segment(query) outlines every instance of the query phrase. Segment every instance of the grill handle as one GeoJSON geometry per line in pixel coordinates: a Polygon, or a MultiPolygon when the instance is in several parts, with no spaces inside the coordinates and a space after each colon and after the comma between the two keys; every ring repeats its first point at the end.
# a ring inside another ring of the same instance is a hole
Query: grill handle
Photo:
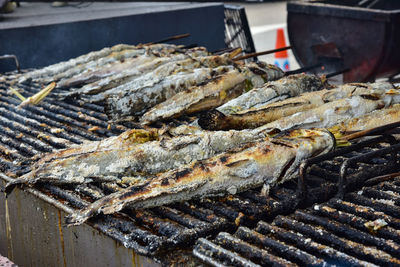
{"type": "Polygon", "coordinates": [[[17,71],[18,71],[19,74],[20,72],[20,65],[18,60],[16,56],[14,55],[2,55],[1,57],[0,55],[0,60],[5,59],[14,59],[17,71]]]}

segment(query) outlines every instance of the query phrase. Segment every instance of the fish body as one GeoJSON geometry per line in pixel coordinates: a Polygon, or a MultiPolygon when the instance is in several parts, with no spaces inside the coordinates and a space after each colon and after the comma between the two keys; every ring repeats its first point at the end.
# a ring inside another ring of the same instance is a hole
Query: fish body
{"type": "Polygon", "coordinates": [[[400,103],[400,97],[399,90],[391,89],[381,95],[375,94],[366,94],[356,95],[352,97],[338,100],[326,103],[316,108],[302,112],[299,112],[287,117],[282,118],[257,128],[258,130],[263,131],[268,128],[273,129],[286,130],[292,128],[312,128],[316,127],[325,128],[330,127],[343,121],[364,115],[370,112],[395,104],[400,103]]]}
{"type": "Polygon", "coordinates": [[[154,107],[144,114],[141,119],[141,123],[148,124],[156,121],[179,117],[182,115],[187,115],[217,107],[242,94],[254,86],[261,86],[267,80],[280,79],[283,75],[283,71],[273,66],[259,62],[258,65],[254,63],[244,67],[239,67],[226,73],[212,79],[203,85],[200,85],[179,93],[154,107]]]}
{"type": "Polygon", "coordinates": [[[72,214],[68,223],[77,225],[82,223],[91,217],[100,213],[111,214],[119,211],[126,207],[135,209],[146,208],[169,204],[175,202],[226,194],[234,194],[248,189],[257,187],[263,184],[274,185],[292,179],[296,176],[300,162],[305,159],[330,151],[335,145],[335,139],[329,131],[315,129],[317,130],[299,130],[291,131],[276,138],[267,138],[260,142],[247,144],[230,152],[224,153],[202,161],[198,161],[186,166],[160,174],[138,185],[132,186],[98,200],[79,212],[72,214]]]}
{"type": "Polygon", "coordinates": [[[334,132],[340,132],[343,134],[359,131],[367,130],[378,127],[388,124],[398,122],[400,121],[400,104],[392,105],[394,106],[373,111],[372,112],[359,117],[353,118],[348,119],[337,124],[330,128],[334,132]]]}
{"type": "Polygon", "coordinates": [[[215,68],[197,68],[189,72],[182,72],[166,77],[158,82],[154,81],[147,83],[135,90],[128,91],[121,94],[113,94],[108,96],[105,103],[105,111],[110,119],[116,121],[116,120],[130,116],[139,116],[146,112],[150,108],[162,102],[178,93],[187,89],[192,86],[198,85],[207,80],[223,74],[234,68],[233,66],[222,66],[215,68]]]}
{"type": "MultiPolygon", "coordinates": [[[[162,57],[148,63],[141,65],[136,68],[125,71],[91,84],[85,86],[78,90],[78,93],[85,95],[90,94],[96,94],[87,98],[91,102],[98,102],[103,101],[109,96],[113,96],[113,100],[119,100],[126,103],[128,100],[123,98],[134,98],[134,92],[138,90],[145,90],[157,86],[162,88],[162,84],[167,77],[171,75],[189,73],[193,72],[193,69],[205,67],[212,68],[222,65],[228,65],[233,64],[228,54],[220,56],[198,56],[195,54],[181,54],[168,57],[162,57]]],[[[118,104],[113,105],[118,111],[118,104]]],[[[183,77],[189,81],[189,77],[183,77]]],[[[117,113],[123,113],[121,111],[117,113]]],[[[172,84],[171,82],[166,82],[172,84]]]]}
{"type": "MultiPolygon", "coordinates": [[[[216,110],[214,110],[201,114],[198,123],[203,129],[212,130],[225,130],[234,129],[238,130],[243,129],[255,128],[279,119],[288,116],[315,108],[329,102],[344,98],[349,98],[353,96],[362,95],[380,96],[394,87],[389,83],[384,83],[383,82],[370,84],[348,84],[335,88],[329,90],[325,89],[317,91],[309,92],[304,93],[298,96],[291,97],[284,100],[262,105],[256,108],[251,108],[226,115],[219,111],[222,106],[216,110]]],[[[294,85],[301,82],[303,77],[308,77],[303,75],[298,77],[301,79],[292,79],[294,85]]],[[[303,86],[310,83],[307,78],[304,82],[303,86]]],[[[280,84],[282,85],[287,84],[288,82],[280,84]]],[[[285,91],[285,88],[280,91],[285,91]]]]}
{"type": "Polygon", "coordinates": [[[104,57],[108,55],[114,51],[120,51],[126,48],[131,48],[131,46],[126,47],[125,45],[117,45],[113,47],[107,47],[97,51],[93,51],[87,54],[65,61],[54,64],[41,69],[30,72],[23,75],[19,81],[21,83],[27,82],[29,80],[34,80],[39,79],[43,77],[51,76],[61,72],[65,71],[70,68],[80,64],[83,64],[92,60],[95,60],[99,58],[104,57]]]}
{"type": "Polygon", "coordinates": [[[80,87],[86,84],[92,83],[104,78],[120,73],[126,70],[136,69],[139,66],[155,60],[155,56],[141,55],[140,56],[127,59],[122,62],[113,62],[108,64],[102,68],[98,70],[94,70],[85,72],[72,77],[60,80],[57,85],[62,88],[80,87]]]}
{"type": "Polygon", "coordinates": [[[257,108],[258,106],[267,104],[286,99],[287,98],[297,96],[305,92],[316,91],[323,89],[323,81],[318,77],[314,75],[299,74],[284,77],[275,81],[271,81],[265,84],[261,87],[255,88],[247,92],[217,108],[217,110],[226,115],[236,113],[243,110],[247,110],[251,108],[257,108]]]}
{"type": "Polygon", "coordinates": [[[94,180],[101,181],[117,181],[125,176],[144,176],[166,171],[200,159],[205,159],[248,142],[254,141],[264,137],[263,133],[256,133],[249,131],[227,131],[211,132],[194,129],[189,135],[181,135],[170,138],[159,138],[159,134],[153,131],[137,130],[130,130],[116,137],[107,138],[101,141],[86,142],[78,146],[54,152],[46,155],[33,165],[31,172],[14,181],[13,185],[21,183],[33,184],[39,181],[45,181],[57,184],[71,184],[87,183],[94,180]]]}
{"type": "Polygon", "coordinates": [[[70,77],[75,74],[82,72],[80,71],[88,70],[96,66],[98,66],[125,58],[143,54],[150,50],[155,52],[160,50],[172,52],[179,48],[175,45],[163,44],[156,44],[152,45],[141,45],[135,46],[123,45],[119,45],[109,48],[105,48],[99,51],[95,51],[64,62],[57,63],[35,71],[24,74],[19,80],[20,83],[26,83],[32,80],[44,83],[46,83],[64,78],[70,77]]]}
{"type": "Polygon", "coordinates": [[[206,50],[200,49],[191,49],[183,52],[179,52],[167,50],[168,51],[152,51],[150,50],[143,54],[124,59],[122,61],[112,62],[104,66],[101,65],[92,70],[88,69],[81,73],[70,78],[65,78],[58,82],[58,87],[74,87],[81,86],[85,84],[92,83],[113,75],[120,74],[118,77],[113,77],[108,81],[112,81],[115,79],[122,79],[121,74],[125,72],[125,80],[134,74],[139,74],[143,73],[143,70],[152,70],[164,63],[172,61],[182,60],[188,57],[204,57],[208,54],[206,50]],[[136,71],[137,67],[141,69],[141,71],[136,71]]]}
{"type": "Polygon", "coordinates": [[[156,58],[147,62],[144,62],[133,68],[128,68],[114,74],[85,85],[78,89],[72,90],[68,92],[66,96],[71,96],[78,95],[84,98],[86,97],[89,101],[93,102],[97,102],[102,101],[110,94],[116,92],[125,86],[128,86],[130,81],[132,81],[144,75],[147,77],[146,74],[151,73],[164,73],[161,75],[166,75],[166,72],[161,72],[161,70],[165,70],[169,68],[169,65],[174,64],[173,61],[178,61],[183,60],[188,57],[184,54],[181,54],[169,57],[156,58]],[[114,87],[115,89],[111,91],[114,87]],[[109,90],[109,92],[105,92],[109,90]]]}

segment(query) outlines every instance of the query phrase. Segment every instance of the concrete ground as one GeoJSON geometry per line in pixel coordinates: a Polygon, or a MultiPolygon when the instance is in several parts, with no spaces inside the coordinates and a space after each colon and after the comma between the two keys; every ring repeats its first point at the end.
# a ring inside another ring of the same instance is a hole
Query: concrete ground
{"type": "MultiPolygon", "coordinates": [[[[245,3],[241,2],[233,3],[245,7],[246,12],[255,45],[257,52],[267,50],[274,49],[276,40],[276,32],[278,28],[284,28],[286,33],[286,44],[289,45],[289,41],[287,37],[286,26],[286,18],[287,14],[286,9],[286,1],[269,1],[271,2],[257,3],[245,3]]],[[[289,49],[289,61],[290,69],[293,70],[299,68],[299,65],[289,49]]],[[[262,56],[258,58],[269,63],[274,63],[274,55],[262,56]]]]}

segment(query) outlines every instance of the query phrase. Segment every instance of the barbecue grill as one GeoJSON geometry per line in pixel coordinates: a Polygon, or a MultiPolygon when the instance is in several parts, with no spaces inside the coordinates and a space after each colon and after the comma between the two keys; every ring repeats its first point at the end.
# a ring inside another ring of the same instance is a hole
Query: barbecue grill
{"type": "Polygon", "coordinates": [[[360,82],[371,81],[381,77],[392,77],[400,72],[400,54],[398,47],[400,43],[399,35],[400,6],[398,1],[345,1],[330,0],[326,1],[300,1],[287,4],[288,15],[287,20],[289,37],[295,57],[302,67],[318,64],[323,64],[325,73],[347,70],[343,75],[343,82],[360,82]]]}
{"type": "MultiPolygon", "coordinates": [[[[302,164],[298,181],[291,181],[271,189],[269,196],[263,196],[260,189],[250,190],[237,195],[186,202],[144,210],[125,210],[115,215],[99,216],[92,219],[85,225],[67,228],[64,223],[66,215],[105,195],[116,191],[118,185],[95,183],[75,187],[38,184],[31,188],[17,189],[7,197],[1,194],[0,219],[0,253],[7,256],[21,265],[32,265],[69,266],[80,265],[91,266],[122,265],[188,264],[199,265],[201,261],[217,266],[228,264],[236,266],[274,263],[284,265],[289,263],[318,265],[324,263],[362,264],[366,261],[375,264],[398,264],[400,257],[398,250],[400,212],[399,203],[399,179],[378,183],[385,178],[369,179],[382,175],[400,171],[399,141],[390,134],[375,133],[376,137],[310,160],[302,164]],[[363,223],[383,219],[388,225],[372,233],[363,223]],[[361,188],[365,181],[374,185],[361,188]],[[344,195],[344,200],[334,197],[344,195]],[[364,243],[369,250],[363,249],[364,243]]],[[[133,126],[128,124],[109,125],[101,105],[90,104],[75,100],[60,101],[49,95],[40,105],[18,108],[19,100],[7,91],[11,84],[10,75],[5,75],[0,84],[0,177],[3,182],[11,181],[13,176],[19,176],[29,171],[29,166],[36,161],[41,153],[63,148],[89,140],[98,140],[118,134],[133,126]]],[[[38,84],[25,85],[13,85],[24,96],[31,96],[41,89],[38,84]]],[[[62,93],[62,89],[56,89],[55,93],[62,93]]]]}

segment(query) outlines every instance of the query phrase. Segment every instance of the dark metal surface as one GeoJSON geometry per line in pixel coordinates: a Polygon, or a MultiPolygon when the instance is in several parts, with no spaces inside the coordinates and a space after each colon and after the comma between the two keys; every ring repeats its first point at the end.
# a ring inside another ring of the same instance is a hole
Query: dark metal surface
{"type": "Polygon", "coordinates": [[[343,82],[370,81],[380,77],[389,77],[396,74],[400,71],[400,51],[398,47],[400,43],[400,1],[382,1],[371,8],[357,7],[358,1],[331,1],[307,1],[288,3],[287,7],[288,15],[287,19],[289,39],[293,47],[293,53],[301,66],[307,66],[318,63],[323,63],[325,69],[324,73],[334,72],[345,69],[351,69],[343,74],[343,82]]]}
{"type": "MultiPolygon", "coordinates": [[[[199,46],[205,46],[211,51],[225,47],[224,36],[224,4],[212,3],[151,3],[147,2],[139,3],[118,3],[94,3],[85,8],[64,7],[59,9],[52,8],[46,3],[23,6],[12,13],[3,15],[3,19],[0,25],[0,54],[13,54],[17,56],[23,69],[42,67],[75,57],[99,49],[121,43],[134,44],[151,42],[182,33],[191,33],[190,37],[175,41],[176,44],[190,45],[195,43],[199,46]]],[[[12,61],[0,61],[0,72],[10,71],[15,69],[12,61]]]]}
{"type": "Polygon", "coordinates": [[[282,266],[297,264],[301,265],[324,266],[336,265],[343,266],[363,266],[370,265],[398,266],[400,262],[400,217],[398,204],[391,203],[393,197],[373,195],[368,192],[384,192],[380,194],[399,194],[400,179],[396,177],[394,181],[385,182],[373,187],[354,193],[347,194],[344,200],[334,198],[324,204],[317,204],[305,210],[297,210],[294,214],[287,216],[278,216],[271,223],[260,221],[254,229],[239,227],[235,234],[221,233],[212,241],[204,239],[199,239],[194,250],[194,255],[215,267],[229,263],[235,266],[241,266],[245,260],[247,266],[271,265],[282,266]],[[375,223],[379,226],[374,230],[369,225],[375,223]]]}

